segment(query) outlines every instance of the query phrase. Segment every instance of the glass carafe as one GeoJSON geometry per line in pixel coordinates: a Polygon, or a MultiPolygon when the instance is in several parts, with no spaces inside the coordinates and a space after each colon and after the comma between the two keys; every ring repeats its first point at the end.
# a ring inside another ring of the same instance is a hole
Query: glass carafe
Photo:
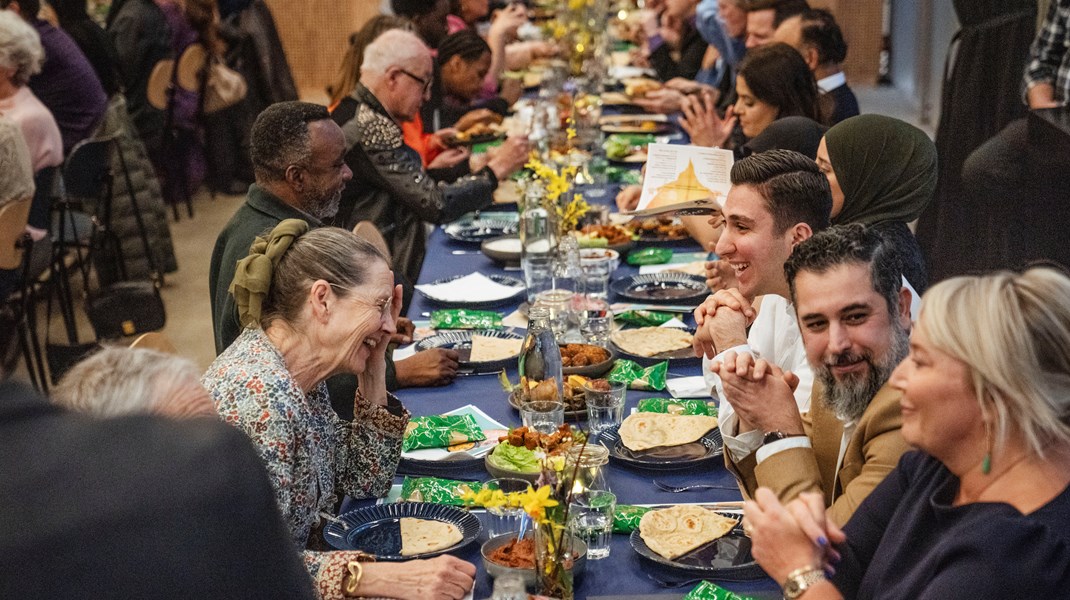
{"type": "Polygon", "coordinates": [[[546,307],[532,306],[529,310],[529,320],[527,334],[524,340],[518,363],[520,379],[520,390],[519,401],[524,402],[542,400],[562,401],[562,393],[563,371],[561,354],[550,325],[550,312],[546,307]]]}

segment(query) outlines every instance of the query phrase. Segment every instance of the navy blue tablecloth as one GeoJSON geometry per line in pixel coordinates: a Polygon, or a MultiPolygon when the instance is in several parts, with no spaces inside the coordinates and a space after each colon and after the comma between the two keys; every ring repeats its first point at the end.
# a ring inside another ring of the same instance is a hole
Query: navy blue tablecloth
{"type": "MultiPolygon", "coordinates": [[[[741,499],[733,477],[719,460],[698,469],[658,472],[633,470],[611,462],[605,472],[607,482],[621,504],[668,504],[684,502],[715,502],[741,499]],[[670,484],[705,483],[734,488],[696,491],[674,494],[658,490],[650,481],[655,477],[670,484]]],[[[470,404],[476,405],[494,419],[509,426],[519,426],[521,422],[518,412],[509,405],[507,395],[494,375],[461,376],[450,386],[399,390],[398,396],[413,415],[439,414],[470,404]]],[[[576,581],[576,598],[664,593],[668,597],[680,598],[689,588],[666,590],[647,578],[647,573],[661,574],[632,551],[627,535],[614,535],[609,558],[587,562],[587,573],[576,581]]],[[[420,284],[445,277],[479,272],[485,274],[507,274],[522,279],[520,271],[506,271],[482,254],[451,254],[455,250],[478,251],[479,245],[451,240],[439,227],[430,234],[427,256],[420,275],[420,284]]],[[[474,598],[490,597],[492,580],[482,568],[479,550],[483,538],[455,554],[480,566],[474,598]]],[[[738,593],[767,592],[779,589],[770,579],[742,582],[717,582],[738,593]]],[[[426,319],[424,314],[442,307],[429,302],[417,291],[407,313],[414,320],[426,319]]],[[[669,397],[668,392],[642,392],[628,390],[625,415],[644,397],[669,397]]],[[[605,193],[598,197],[587,194],[588,201],[612,205],[617,191],[616,185],[602,188],[605,193]]],[[[458,478],[485,480],[491,478],[483,468],[473,471],[459,471],[451,475],[458,478]]],[[[701,375],[701,366],[670,366],[673,376],[701,375]]],[[[614,278],[635,274],[639,270],[623,262],[614,278]]],[[[696,243],[685,241],[673,246],[684,251],[702,251],[696,243]]],[[[343,511],[366,505],[372,502],[348,499],[343,505],[343,511]]],[[[517,308],[515,304],[495,308],[505,316],[517,308]]],[[[516,366],[510,366],[508,373],[512,381],[517,381],[516,366]]]]}

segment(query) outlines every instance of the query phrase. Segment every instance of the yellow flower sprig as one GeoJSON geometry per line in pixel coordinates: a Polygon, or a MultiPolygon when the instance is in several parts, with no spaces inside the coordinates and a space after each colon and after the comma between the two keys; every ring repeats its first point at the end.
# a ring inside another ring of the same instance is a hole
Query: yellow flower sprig
{"type": "Polygon", "coordinates": [[[560,226],[562,231],[570,231],[574,230],[582,217],[590,210],[590,206],[585,200],[582,194],[577,193],[569,203],[563,207],[559,206],[557,209],[560,226]]]}
{"type": "Polygon", "coordinates": [[[558,501],[550,497],[552,490],[550,486],[544,485],[537,489],[528,488],[525,492],[511,492],[507,493],[500,490],[482,489],[478,492],[467,490],[459,497],[466,505],[477,506],[485,508],[494,508],[504,506],[522,508],[537,523],[544,524],[548,522],[546,511],[547,508],[558,506],[558,501]]]}
{"type": "Polygon", "coordinates": [[[532,171],[535,179],[542,182],[546,191],[546,200],[551,203],[555,203],[561,195],[568,191],[578,170],[575,166],[567,166],[558,171],[544,164],[539,158],[537,154],[533,152],[525,166],[532,171]]]}

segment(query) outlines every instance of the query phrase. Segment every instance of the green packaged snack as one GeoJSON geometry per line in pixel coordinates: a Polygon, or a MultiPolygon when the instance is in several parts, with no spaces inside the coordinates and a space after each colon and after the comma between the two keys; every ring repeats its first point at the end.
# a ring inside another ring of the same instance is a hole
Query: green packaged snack
{"type": "Polygon", "coordinates": [[[683,600],[754,600],[747,596],[742,596],[721,587],[709,581],[703,581],[694,588],[685,596],[683,600]]]}
{"type": "Polygon", "coordinates": [[[626,185],[639,184],[641,181],[641,175],[638,169],[615,166],[608,166],[605,170],[607,181],[611,183],[616,183],[626,185]]]}
{"type": "Polygon", "coordinates": [[[653,412],[686,415],[698,415],[717,416],[717,408],[715,402],[698,399],[678,399],[656,398],[647,398],[639,401],[637,411],[642,412],[653,412]]]}
{"type": "Polygon", "coordinates": [[[403,482],[399,501],[422,502],[458,506],[465,505],[460,496],[467,492],[478,493],[483,485],[478,482],[468,482],[430,477],[405,477],[403,482]]]}
{"type": "Polygon", "coordinates": [[[408,451],[427,448],[446,448],[452,445],[485,440],[486,436],[480,428],[471,414],[449,415],[416,417],[410,420],[404,437],[402,451],[408,451]]]}
{"type": "Polygon", "coordinates": [[[652,326],[659,326],[671,320],[675,316],[671,313],[645,310],[628,310],[614,316],[614,319],[619,322],[643,327],[652,326]]]}
{"type": "Polygon", "coordinates": [[[498,329],[502,327],[502,317],[498,312],[466,309],[440,309],[432,312],[430,316],[430,326],[435,329],[498,329]]]}
{"type": "Polygon", "coordinates": [[[667,248],[649,247],[629,253],[627,260],[628,264],[635,266],[662,264],[669,262],[673,255],[672,250],[667,248]]]}
{"type": "Polygon", "coordinates": [[[618,359],[615,365],[606,378],[610,381],[625,383],[633,390],[664,390],[666,386],[665,382],[668,368],[668,361],[663,361],[644,369],[633,361],[625,359],[618,359]]]}
{"type": "Polygon", "coordinates": [[[628,505],[616,505],[614,514],[613,529],[613,533],[630,533],[634,530],[638,529],[641,518],[644,514],[652,510],[650,507],[644,507],[628,505]]]}

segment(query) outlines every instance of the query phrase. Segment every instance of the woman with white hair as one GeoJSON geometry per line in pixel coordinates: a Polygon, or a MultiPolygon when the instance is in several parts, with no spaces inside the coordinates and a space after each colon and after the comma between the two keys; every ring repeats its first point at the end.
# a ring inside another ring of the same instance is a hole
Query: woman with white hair
{"type": "Polygon", "coordinates": [[[825,519],[821,497],[801,497],[784,507],[770,490],[762,489],[746,505],[745,528],[753,538],[753,554],[768,574],[783,583],[786,599],[873,598],[951,599],[1065,597],[1070,587],[1070,323],[1070,278],[1053,268],[1039,267],[1018,274],[1007,272],[945,280],[927,291],[911,342],[911,354],[894,372],[889,383],[902,391],[902,436],[921,451],[905,454],[897,469],[868,497],[842,531],[825,519]]]}
{"type": "Polygon", "coordinates": [[[110,417],[130,414],[151,413],[174,418],[189,418],[201,416],[218,417],[212,399],[200,382],[200,371],[193,362],[185,358],[148,349],[120,347],[106,347],[78,363],[67,372],[52,391],[52,402],[73,410],[102,417],[110,417]]]}
{"type": "Polygon", "coordinates": [[[40,71],[44,61],[44,52],[37,32],[13,11],[3,10],[0,14],[0,113],[18,123],[30,151],[31,161],[35,174],[45,167],[61,165],[63,161],[63,148],[61,135],[57,124],[51,113],[27,86],[30,77],[40,71]]]}

